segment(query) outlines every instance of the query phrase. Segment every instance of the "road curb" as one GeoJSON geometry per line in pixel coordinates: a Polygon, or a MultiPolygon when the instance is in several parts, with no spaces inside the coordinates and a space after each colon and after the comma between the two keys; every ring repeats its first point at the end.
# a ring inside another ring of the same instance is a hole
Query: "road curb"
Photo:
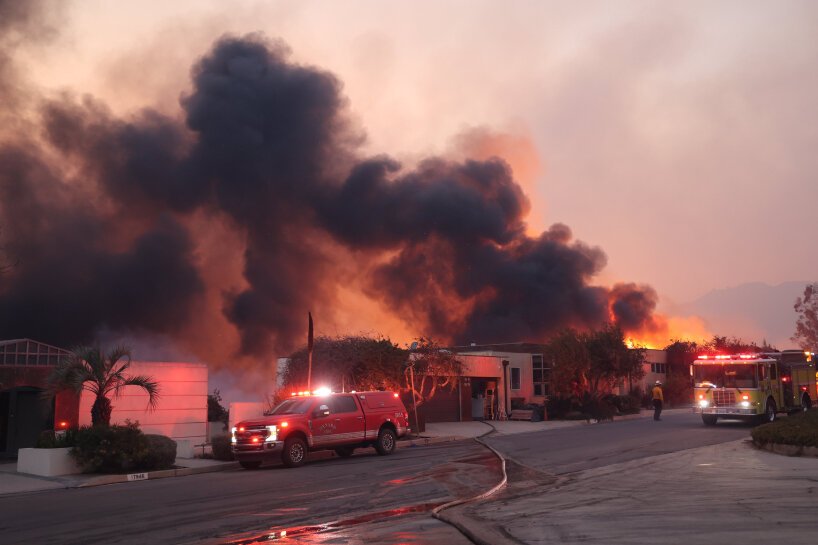
{"type": "Polygon", "coordinates": [[[396,442],[396,448],[418,447],[432,445],[432,444],[464,440],[468,438],[453,435],[451,436],[427,437],[420,437],[415,439],[401,440],[396,442]]]}
{"type": "Polygon", "coordinates": [[[818,447],[805,446],[774,443],[768,443],[761,445],[751,441],[751,442],[755,448],[777,454],[792,457],[818,457],[818,447]]]}
{"type": "MultiPolygon", "coordinates": [[[[82,479],[59,479],[64,483],[66,488],[82,488],[130,482],[168,478],[223,471],[233,469],[237,469],[241,466],[238,461],[233,461],[198,467],[182,467],[174,469],[124,474],[103,475],[82,479]]],[[[396,441],[396,448],[422,447],[440,443],[463,440],[467,438],[457,436],[444,436],[440,437],[420,437],[415,439],[396,441]]]]}
{"type": "Polygon", "coordinates": [[[183,467],[172,469],[126,474],[104,475],[80,481],[71,482],[67,483],[67,488],[81,488],[146,480],[151,480],[222,471],[239,468],[239,462],[226,462],[222,463],[198,467],[183,467]]]}

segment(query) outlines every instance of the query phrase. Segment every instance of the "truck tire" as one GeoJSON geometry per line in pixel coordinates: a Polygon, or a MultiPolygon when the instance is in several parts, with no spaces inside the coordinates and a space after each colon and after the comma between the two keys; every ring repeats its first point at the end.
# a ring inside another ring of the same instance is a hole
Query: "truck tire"
{"type": "Polygon", "coordinates": [[[764,422],[770,423],[775,421],[777,417],[777,407],[775,401],[771,398],[769,398],[765,410],[764,418],[764,422]]]}
{"type": "Polygon", "coordinates": [[[716,415],[704,414],[702,414],[702,420],[704,424],[708,426],[712,426],[716,425],[718,418],[716,415]]]}
{"type": "Polygon", "coordinates": [[[378,438],[375,444],[375,448],[379,455],[388,455],[395,451],[396,437],[395,432],[388,428],[382,428],[379,433],[378,438]]]}
{"type": "Polygon", "coordinates": [[[306,459],[307,451],[306,443],[299,437],[290,437],[285,441],[284,448],[281,455],[283,464],[288,467],[298,467],[304,464],[306,459]]]}
{"type": "Polygon", "coordinates": [[[240,461],[240,463],[241,467],[248,470],[252,470],[257,469],[261,466],[262,462],[260,461],[240,461]]]}
{"type": "Polygon", "coordinates": [[[343,447],[339,447],[335,449],[336,454],[340,457],[345,458],[352,456],[354,452],[355,448],[350,446],[345,446],[343,447]]]}

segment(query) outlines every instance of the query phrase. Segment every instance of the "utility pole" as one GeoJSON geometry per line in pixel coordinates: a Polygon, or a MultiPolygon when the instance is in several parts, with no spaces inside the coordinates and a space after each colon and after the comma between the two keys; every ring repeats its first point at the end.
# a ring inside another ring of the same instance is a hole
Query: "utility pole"
{"type": "Polygon", "coordinates": [[[308,340],[307,344],[308,354],[308,367],[307,386],[307,390],[312,393],[311,386],[311,369],[312,365],[313,345],[313,322],[311,312],[308,312],[308,340]]]}
{"type": "Polygon", "coordinates": [[[414,385],[414,362],[412,362],[409,367],[410,373],[410,382],[411,390],[413,405],[413,410],[415,419],[416,429],[416,435],[419,435],[420,430],[420,426],[418,418],[417,407],[414,385]]]}

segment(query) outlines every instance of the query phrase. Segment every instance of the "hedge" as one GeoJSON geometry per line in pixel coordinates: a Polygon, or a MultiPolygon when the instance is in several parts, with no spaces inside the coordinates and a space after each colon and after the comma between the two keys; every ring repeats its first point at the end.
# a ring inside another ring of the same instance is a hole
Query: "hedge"
{"type": "Polygon", "coordinates": [[[74,446],[70,452],[85,473],[118,473],[134,471],[168,469],[173,467],[176,455],[176,442],[169,438],[159,435],[144,435],[136,423],[127,422],[123,425],[101,426],[88,426],[79,428],[74,435],[74,446]]]}
{"type": "Polygon", "coordinates": [[[812,410],[800,413],[756,427],[751,432],[753,443],[759,446],[763,446],[769,443],[784,444],[789,445],[818,447],[818,410],[812,410]]]}

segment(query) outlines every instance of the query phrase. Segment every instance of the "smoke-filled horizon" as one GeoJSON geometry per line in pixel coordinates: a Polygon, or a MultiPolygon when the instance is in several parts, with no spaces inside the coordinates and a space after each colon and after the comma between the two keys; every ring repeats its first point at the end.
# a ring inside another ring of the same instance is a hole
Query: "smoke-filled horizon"
{"type": "MultiPolygon", "coordinates": [[[[9,59],[0,59],[0,94],[26,97],[28,108],[16,108],[13,100],[2,100],[2,118],[11,120],[0,144],[0,237],[12,267],[0,279],[0,338],[30,337],[62,346],[93,341],[103,329],[121,335],[159,335],[170,338],[205,361],[268,361],[302,344],[307,310],[332,315],[339,303],[339,291],[353,289],[401,321],[412,334],[459,344],[541,340],[563,327],[592,328],[614,320],[630,333],[660,329],[662,319],[654,315],[658,294],[649,286],[624,283],[609,287],[594,284],[607,259],[602,249],[573,239],[570,227],[556,223],[536,237],[526,233],[529,203],[509,164],[499,157],[482,160],[429,157],[408,169],[387,154],[361,157],[364,130],[352,121],[340,82],[331,72],[290,62],[286,44],[257,34],[219,39],[191,69],[192,90],[181,98],[181,117],[172,117],[149,108],[130,118],[117,117],[102,101],[86,96],[47,97],[24,85],[9,59]]],[[[0,15],[15,4],[0,1],[0,15]]]]}

